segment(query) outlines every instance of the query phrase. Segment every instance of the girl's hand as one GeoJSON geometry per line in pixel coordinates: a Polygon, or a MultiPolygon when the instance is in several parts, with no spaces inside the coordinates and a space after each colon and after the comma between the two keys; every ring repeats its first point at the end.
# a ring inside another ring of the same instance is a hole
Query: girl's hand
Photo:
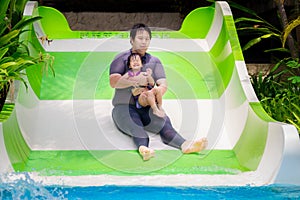
{"type": "Polygon", "coordinates": [[[139,85],[138,81],[132,81],[132,86],[135,88],[139,87],[139,85]]]}
{"type": "Polygon", "coordinates": [[[147,67],[146,72],[148,76],[152,75],[152,69],[148,68],[147,67]]]}
{"type": "Polygon", "coordinates": [[[151,76],[152,74],[152,69],[148,68],[147,67],[146,72],[143,73],[144,76],[151,76]]]}

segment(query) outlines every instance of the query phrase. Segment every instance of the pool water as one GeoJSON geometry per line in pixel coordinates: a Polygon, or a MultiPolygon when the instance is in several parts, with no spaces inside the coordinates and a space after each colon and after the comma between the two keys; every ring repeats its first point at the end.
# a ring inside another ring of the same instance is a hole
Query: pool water
{"type": "Polygon", "coordinates": [[[263,200],[272,199],[300,199],[300,187],[293,186],[273,185],[260,187],[252,187],[248,186],[244,187],[155,187],[133,186],[113,186],[91,187],[86,187],[82,188],[78,187],[66,188],[62,188],[58,189],[52,186],[46,189],[55,196],[54,192],[59,191],[59,195],[63,195],[64,198],[71,199],[116,199],[120,200],[129,199],[169,199],[177,200],[190,199],[238,199],[236,200],[245,199],[259,199],[263,200]]]}
{"type": "Polygon", "coordinates": [[[252,186],[239,186],[229,187],[225,186],[213,187],[167,187],[159,186],[161,187],[139,186],[119,186],[113,185],[89,187],[83,187],[51,186],[45,186],[27,177],[27,178],[16,179],[14,182],[6,182],[0,179],[0,199],[6,200],[15,199],[52,199],[58,199],[56,200],[67,199],[85,200],[105,199],[120,200],[149,199],[153,200],[158,199],[179,200],[202,199],[235,199],[239,200],[244,199],[256,199],[260,200],[275,199],[300,199],[300,185],[273,185],[256,187],[252,186]]]}

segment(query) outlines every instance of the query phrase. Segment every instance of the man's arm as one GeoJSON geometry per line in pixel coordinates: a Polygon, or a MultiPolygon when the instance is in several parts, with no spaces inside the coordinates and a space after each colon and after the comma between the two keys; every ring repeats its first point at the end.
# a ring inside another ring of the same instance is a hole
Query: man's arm
{"type": "Polygon", "coordinates": [[[116,88],[121,89],[131,87],[131,86],[136,87],[138,86],[138,82],[134,80],[130,80],[127,73],[122,76],[121,74],[115,73],[110,75],[110,85],[112,88],[116,88]]]}
{"type": "Polygon", "coordinates": [[[149,85],[154,86],[155,84],[154,78],[152,76],[152,70],[149,68],[147,68],[145,74],[146,72],[147,81],[149,85]]]}
{"type": "Polygon", "coordinates": [[[158,87],[161,92],[162,95],[164,95],[167,90],[167,86],[168,88],[167,84],[167,80],[164,78],[157,80],[156,83],[158,87]]]}

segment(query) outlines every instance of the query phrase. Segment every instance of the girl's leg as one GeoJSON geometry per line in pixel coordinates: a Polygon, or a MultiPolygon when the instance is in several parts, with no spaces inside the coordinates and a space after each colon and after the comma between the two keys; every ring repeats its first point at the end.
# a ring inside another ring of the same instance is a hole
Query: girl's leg
{"type": "Polygon", "coordinates": [[[138,101],[139,99],[139,104],[144,107],[148,106],[149,104],[152,109],[154,114],[158,116],[159,117],[164,117],[164,112],[161,112],[158,106],[157,107],[157,102],[155,96],[155,95],[152,90],[148,90],[150,91],[144,92],[140,95],[138,101]]]}
{"type": "Polygon", "coordinates": [[[156,101],[159,109],[163,111],[162,108],[162,95],[161,91],[156,89],[157,88],[153,88],[152,90],[155,96],[156,101]]]}

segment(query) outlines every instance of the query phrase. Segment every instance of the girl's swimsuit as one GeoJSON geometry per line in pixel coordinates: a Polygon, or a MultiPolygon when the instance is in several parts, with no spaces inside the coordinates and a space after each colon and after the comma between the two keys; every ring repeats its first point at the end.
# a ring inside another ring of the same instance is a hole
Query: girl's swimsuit
{"type": "MultiPolygon", "coordinates": [[[[139,104],[138,99],[140,95],[135,95],[137,96],[133,96],[135,103],[135,104],[137,108],[141,108],[143,107],[139,104]]],[[[141,72],[142,71],[138,71],[136,74],[132,71],[128,71],[129,78],[130,77],[138,76],[141,72]]],[[[148,88],[146,89],[150,90],[154,87],[149,84],[146,85],[148,86],[139,86],[137,87],[144,88],[148,88]]]]}

